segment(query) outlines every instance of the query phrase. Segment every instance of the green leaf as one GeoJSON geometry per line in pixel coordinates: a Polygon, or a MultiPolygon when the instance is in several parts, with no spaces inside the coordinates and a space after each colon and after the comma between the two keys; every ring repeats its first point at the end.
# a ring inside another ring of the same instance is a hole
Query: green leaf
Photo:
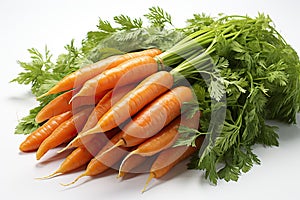
{"type": "Polygon", "coordinates": [[[164,28],[166,23],[168,23],[172,25],[171,15],[166,12],[161,8],[157,6],[158,7],[152,6],[154,7],[149,8],[149,13],[144,15],[150,22],[152,25],[157,27],[164,28]]]}

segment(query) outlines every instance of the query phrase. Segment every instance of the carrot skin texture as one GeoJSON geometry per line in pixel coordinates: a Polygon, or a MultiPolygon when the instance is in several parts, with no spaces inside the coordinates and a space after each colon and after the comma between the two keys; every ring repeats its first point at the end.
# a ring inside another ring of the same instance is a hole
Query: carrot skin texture
{"type": "Polygon", "coordinates": [[[92,135],[93,139],[85,143],[78,147],[69,155],[66,158],[61,164],[59,168],[52,174],[45,178],[50,178],[57,175],[62,174],[64,174],[70,172],[83,166],[89,162],[105,144],[105,142],[113,136],[112,134],[99,134],[95,135],[92,135]]]}
{"type": "Polygon", "coordinates": [[[190,128],[197,129],[198,129],[199,125],[199,113],[197,113],[191,118],[187,118],[183,116],[179,117],[178,117],[174,120],[160,132],[147,140],[138,146],[137,149],[132,152],[133,153],[138,154],[144,156],[151,156],[162,151],[162,150],[166,149],[170,147],[175,143],[178,138],[180,133],[178,131],[179,126],[186,126],[190,128]]]}
{"type": "Polygon", "coordinates": [[[155,178],[160,178],[166,174],[177,164],[190,156],[197,151],[197,149],[201,146],[204,137],[199,137],[196,143],[196,147],[190,146],[182,146],[172,147],[165,150],[160,153],[152,165],[150,173],[152,173],[153,174],[155,178]]]}
{"type": "Polygon", "coordinates": [[[160,54],[162,50],[156,49],[148,49],[150,50],[146,50],[138,52],[127,53],[123,55],[119,55],[111,56],[109,57],[92,64],[86,66],[81,68],[78,70],[64,77],[59,83],[49,90],[46,94],[42,95],[43,96],[54,94],[72,89],[74,88],[81,87],[83,83],[99,74],[103,72],[104,70],[113,68],[117,66],[121,63],[127,60],[132,58],[137,57],[144,55],[148,55],[153,57],[160,54]]]}
{"type": "Polygon", "coordinates": [[[89,96],[94,95],[104,90],[112,89],[117,85],[121,86],[140,81],[144,78],[158,71],[158,65],[156,61],[153,57],[147,56],[140,56],[142,57],[137,57],[126,61],[114,68],[107,70],[91,79],[86,81],[78,93],[73,97],[74,99],[80,96],[89,96]]]}
{"type": "Polygon", "coordinates": [[[51,118],[52,117],[71,110],[75,110],[74,111],[83,106],[90,105],[92,105],[96,103],[104,96],[106,92],[104,91],[95,96],[90,96],[77,98],[74,102],[70,103],[69,103],[72,97],[76,91],[71,90],[64,93],[58,96],[41,109],[37,115],[35,119],[36,122],[39,123],[51,118]]]}
{"type": "Polygon", "coordinates": [[[45,106],[40,110],[35,119],[36,122],[39,123],[44,121],[52,117],[57,115],[71,110],[72,108],[71,104],[69,104],[69,102],[72,97],[73,91],[68,91],[58,96],[51,101],[45,106]]]}
{"type": "Polygon", "coordinates": [[[87,108],[72,116],[71,118],[64,122],[53,131],[51,135],[46,138],[42,143],[38,149],[36,153],[36,159],[39,160],[47,151],[60,145],[68,141],[74,137],[75,137],[78,132],[82,129],[85,122],[88,116],[92,109],[93,108],[87,108]]]}
{"type": "Polygon", "coordinates": [[[82,130],[83,131],[85,131],[89,129],[94,127],[98,122],[99,120],[112,106],[131,90],[137,85],[135,84],[131,84],[122,87],[113,89],[106,93],[106,95],[99,101],[89,117],[87,121],[87,122],[82,130]]]}
{"type": "Polygon", "coordinates": [[[152,102],[140,112],[123,128],[123,132],[122,139],[125,143],[124,146],[129,147],[134,146],[140,144],[149,138],[156,134],[161,130],[174,119],[181,114],[181,108],[183,103],[192,100],[193,96],[191,89],[187,87],[183,86],[179,86],[164,94],[159,97],[152,102]]]}
{"type": "MultiPolygon", "coordinates": [[[[88,118],[81,132],[87,131],[88,130],[94,127],[102,116],[110,109],[112,105],[120,99],[127,93],[136,86],[137,83],[133,83],[135,84],[132,84],[121,87],[116,88],[107,92],[105,96],[100,100],[88,118]]],[[[80,132],[77,137],[68,144],[67,148],[76,147],[78,147],[82,142],[83,141],[88,141],[89,139],[89,135],[88,135],[84,137],[80,137],[80,132]]],[[[109,130],[110,131],[114,129],[109,130]]]]}
{"type": "Polygon", "coordinates": [[[109,111],[104,114],[99,121],[98,124],[102,131],[106,131],[116,127],[135,114],[154,99],[172,87],[173,83],[173,76],[169,72],[161,71],[151,75],[144,80],[134,89],[122,98],[122,99],[112,106],[109,111]]]}
{"type": "Polygon", "coordinates": [[[67,112],[61,114],[53,117],[50,119],[36,130],[33,132],[20,144],[19,149],[23,152],[28,152],[37,150],[41,144],[57,127],[62,123],[68,119],[72,116],[72,112],[71,111],[67,111],[67,112]]]}

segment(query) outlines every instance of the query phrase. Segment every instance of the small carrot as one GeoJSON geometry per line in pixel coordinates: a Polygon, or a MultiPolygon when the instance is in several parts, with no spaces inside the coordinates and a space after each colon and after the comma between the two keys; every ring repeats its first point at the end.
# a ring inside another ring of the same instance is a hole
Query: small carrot
{"type": "Polygon", "coordinates": [[[120,134],[117,134],[109,141],[107,143],[100,151],[89,163],[85,171],[71,182],[67,184],[63,184],[61,185],[68,186],[75,183],[76,182],[81,178],[85,176],[96,176],[110,168],[123,158],[128,152],[128,149],[123,147],[119,148],[116,148],[108,153],[102,156],[102,152],[104,152],[118,141],[120,137],[120,134]]]}
{"type": "Polygon", "coordinates": [[[146,191],[146,188],[150,182],[153,178],[157,178],[157,179],[162,177],[166,174],[177,164],[190,156],[197,151],[200,147],[203,141],[204,137],[200,136],[202,137],[197,138],[196,144],[195,148],[194,146],[183,146],[171,147],[161,152],[158,156],[154,162],[151,167],[150,173],[142,192],[146,191]]]}
{"type": "Polygon", "coordinates": [[[122,63],[115,68],[109,69],[98,75],[90,80],[86,81],[78,93],[71,98],[74,99],[79,96],[89,96],[94,95],[104,90],[111,89],[115,87],[118,83],[119,86],[128,84],[139,81],[152,74],[158,71],[158,63],[153,57],[149,56],[143,56],[139,57],[133,58],[122,63]]]}
{"type": "Polygon", "coordinates": [[[173,76],[169,72],[165,71],[161,71],[151,75],[141,82],[135,89],[131,91],[119,101],[113,105],[111,109],[102,116],[97,125],[102,131],[106,131],[116,127],[135,114],[145,106],[157,97],[172,87],[173,83],[173,76]]]}
{"type": "Polygon", "coordinates": [[[179,126],[186,126],[190,128],[198,129],[199,123],[199,113],[196,113],[192,118],[188,118],[184,116],[178,117],[158,133],[144,142],[139,145],[138,146],[135,150],[131,151],[123,160],[120,166],[119,171],[124,171],[123,166],[123,165],[127,159],[131,157],[132,155],[151,156],[156,154],[172,146],[175,142],[179,136],[179,134],[178,130],[179,126]]]}
{"type": "Polygon", "coordinates": [[[76,99],[74,102],[70,103],[69,102],[76,91],[72,90],[70,90],[58,96],[51,101],[40,110],[35,119],[36,123],[40,123],[52,117],[71,110],[76,110],[76,109],[86,105],[92,105],[98,102],[100,98],[102,98],[106,92],[99,93],[97,96],[85,97],[81,97],[76,99]]]}
{"type": "Polygon", "coordinates": [[[69,155],[66,158],[55,172],[47,176],[38,179],[45,179],[54,177],[63,174],[65,174],[81,167],[88,163],[98,152],[105,144],[107,140],[111,139],[114,133],[110,132],[106,134],[101,134],[93,135],[93,140],[90,140],[86,143],[85,144],[78,147],[69,155]]]}
{"type": "MultiPolygon", "coordinates": [[[[129,122],[125,125],[121,133],[122,135],[121,139],[113,146],[109,149],[102,154],[104,154],[115,148],[119,146],[130,147],[135,146],[140,144],[149,138],[156,134],[174,119],[181,114],[181,107],[184,102],[190,101],[193,97],[191,89],[184,86],[180,86],[173,89],[162,95],[153,101],[146,107],[142,110],[129,122]]],[[[94,128],[82,134],[89,134],[96,130],[94,128]]]]}
{"type": "Polygon", "coordinates": [[[42,97],[47,95],[54,94],[65,91],[70,90],[74,88],[81,87],[83,83],[101,73],[105,70],[113,68],[125,61],[135,57],[139,57],[144,55],[148,55],[152,57],[160,54],[162,50],[156,49],[148,49],[150,50],[146,50],[138,52],[127,53],[123,55],[119,55],[111,56],[105,59],[99,61],[90,65],[83,67],[76,71],[66,76],[47,92],[39,97],[38,98],[42,97]]]}
{"type": "Polygon", "coordinates": [[[92,108],[89,107],[77,113],[57,127],[41,144],[36,153],[36,159],[38,160],[49,150],[53,148],[58,147],[57,146],[69,141],[71,139],[76,136],[76,135],[82,128],[86,120],[92,109],[92,108]]]}
{"type": "MultiPolygon", "coordinates": [[[[112,105],[120,99],[136,86],[136,83],[128,85],[122,87],[118,87],[113,89],[106,93],[106,94],[98,103],[88,118],[82,130],[82,132],[86,131],[94,127],[97,123],[100,118],[110,109],[112,105]]],[[[59,152],[61,152],[69,148],[75,147],[80,145],[82,140],[88,141],[88,138],[83,139],[85,138],[80,137],[80,132],[77,137],[76,137],[64,148],[59,152]]]]}
{"type": "Polygon", "coordinates": [[[61,114],[53,117],[37,129],[34,131],[28,136],[26,138],[20,145],[19,149],[24,152],[34,151],[38,149],[40,145],[56,128],[62,123],[68,119],[72,116],[72,112],[71,111],[67,111],[67,112],[61,114]]]}

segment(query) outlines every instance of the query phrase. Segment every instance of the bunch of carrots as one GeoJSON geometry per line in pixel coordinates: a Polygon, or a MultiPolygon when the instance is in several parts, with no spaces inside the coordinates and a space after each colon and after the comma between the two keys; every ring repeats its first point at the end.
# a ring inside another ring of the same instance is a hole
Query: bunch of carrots
{"type": "Polygon", "coordinates": [[[179,127],[184,126],[195,129],[199,127],[200,111],[190,116],[183,111],[184,104],[195,100],[195,95],[189,86],[178,81],[188,77],[179,77],[179,71],[184,70],[185,62],[179,59],[174,59],[173,64],[180,63],[177,67],[171,70],[166,70],[164,63],[174,53],[164,52],[154,48],[145,50],[127,53],[122,55],[114,55],[90,65],[81,68],[65,77],[46,93],[40,97],[55,94],[60,94],[46,105],[37,115],[35,120],[43,125],[28,136],[20,145],[20,150],[24,152],[36,151],[36,160],[41,159],[49,150],[65,144],[64,148],[58,152],[73,149],[55,172],[43,178],[49,178],[70,172],[86,165],[85,171],[72,182],[66,185],[73,184],[80,178],[84,176],[95,176],[110,168],[119,169],[118,177],[121,177],[137,168],[146,162],[150,163],[146,171],[150,173],[147,185],[152,178],[161,178],[179,162],[192,155],[201,145],[204,137],[199,137],[194,146],[173,146],[180,136],[179,127]]]}

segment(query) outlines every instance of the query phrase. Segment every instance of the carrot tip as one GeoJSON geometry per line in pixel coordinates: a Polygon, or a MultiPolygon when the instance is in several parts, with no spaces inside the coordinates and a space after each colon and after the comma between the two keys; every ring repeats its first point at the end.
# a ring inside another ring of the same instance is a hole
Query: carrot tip
{"type": "Polygon", "coordinates": [[[51,174],[46,176],[34,178],[37,180],[43,180],[52,178],[62,174],[63,173],[57,172],[55,172],[51,174]]]}
{"type": "Polygon", "coordinates": [[[59,183],[63,186],[69,186],[77,182],[78,180],[86,175],[85,173],[84,173],[80,175],[71,182],[69,183],[64,184],[66,183],[59,183]]]}
{"type": "Polygon", "coordinates": [[[125,174],[125,172],[119,170],[118,175],[116,177],[117,179],[122,178],[125,174]]]}
{"type": "Polygon", "coordinates": [[[143,190],[140,192],[144,193],[147,189],[147,187],[152,179],[155,177],[155,174],[150,172],[150,173],[144,186],[143,190]]]}
{"type": "Polygon", "coordinates": [[[136,153],[134,152],[136,151],[133,151],[129,153],[122,161],[119,167],[119,172],[118,177],[122,177],[125,173],[124,169],[123,171],[122,169],[126,160],[131,156],[136,153]]]}

